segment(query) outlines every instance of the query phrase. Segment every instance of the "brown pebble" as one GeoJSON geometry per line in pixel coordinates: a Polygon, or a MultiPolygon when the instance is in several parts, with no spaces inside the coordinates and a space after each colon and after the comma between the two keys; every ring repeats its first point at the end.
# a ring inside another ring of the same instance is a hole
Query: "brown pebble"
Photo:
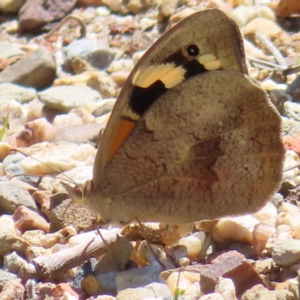
{"type": "Polygon", "coordinates": [[[38,229],[42,230],[47,233],[48,231],[49,233],[49,225],[46,221],[46,220],[36,213],[24,206],[19,206],[13,215],[13,218],[15,222],[15,228],[21,232],[22,233],[23,233],[27,230],[38,229]]]}
{"type": "Polygon", "coordinates": [[[50,199],[52,195],[53,194],[49,191],[45,190],[37,190],[32,196],[35,201],[41,206],[41,212],[50,219],[50,199]]]}
{"type": "Polygon", "coordinates": [[[200,284],[202,292],[207,293],[213,292],[217,283],[217,282],[220,277],[229,278],[233,281],[236,288],[236,294],[238,298],[247,290],[255,285],[260,284],[264,285],[263,281],[255,270],[250,264],[244,256],[236,251],[230,251],[220,255],[212,261],[212,263],[209,268],[201,273],[200,280],[200,284]]]}

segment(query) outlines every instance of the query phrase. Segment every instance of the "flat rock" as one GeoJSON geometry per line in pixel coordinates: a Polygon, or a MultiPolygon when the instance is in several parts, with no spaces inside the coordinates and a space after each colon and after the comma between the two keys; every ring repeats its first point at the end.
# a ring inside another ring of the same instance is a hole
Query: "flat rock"
{"type": "Polygon", "coordinates": [[[86,86],[70,86],[66,85],[64,86],[58,86],[52,87],[42,92],[38,93],[38,98],[43,102],[50,108],[58,110],[58,111],[67,112],[74,108],[78,108],[83,107],[90,102],[96,102],[101,100],[100,94],[96,91],[86,86]]]}
{"type": "Polygon", "coordinates": [[[12,181],[0,182],[0,204],[1,208],[10,213],[14,213],[17,208],[23,205],[34,210],[38,210],[35,202],[27,190],[24,186],[24,184],[18,180],[10,180],[12,181]]]}
{"type": "Polygon", "coordinates": [[[4,84],[0,84],[0,105],[2,105],[12,100],[16,100],[23,103],[26,103],[34,99],[36,95],[36,90],[32,88],[28,88],[22,87],[18,85],[10,83],[2,83],[4,84]]]}
{"type": "Polygon", "coordinates": [[[39,47],[39,49],[25,56],[14,64],[0,73],[0,83],[13,83],[25,86],[33,87],[39,89],[43,89],[52,84],[55,78],[56,74],[56,64],[52,53],[44,47],[39,47]]]}

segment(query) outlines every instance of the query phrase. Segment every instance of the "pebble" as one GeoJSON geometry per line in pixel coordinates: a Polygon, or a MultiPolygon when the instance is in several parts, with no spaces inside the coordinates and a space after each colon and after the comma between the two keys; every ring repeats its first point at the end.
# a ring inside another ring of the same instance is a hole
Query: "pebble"
{"type": "Polygon", "coordinates": [[[24,170],[20,164],[23,159],[24,159],[24,155],[23,155],[20,153],[13,154],[9,153],[9,155],[7,155],[3,161],[3,165],[2,166],[5,173],[5,174],[9,176],[19,174],[23,174],[24,172],[24,170]]]}
{"type": "Polygon", "coordinates": [[[26,188],[25,188],[23,183],[18,180],[13,180],[5,182],[0,182],[0,207],[7,212],[12,213],[14,213],[17,209],[17,208],[21,206],[25,206],[36,211],[37,207],[33,199],[26,188]]]}
{"type": "Polygon", "coordinates": [[[18,12],[24,3],[26,1],[22,0],[2,0],[0,3],[0,11],[4,12],[5,13],[18,13],[18,12]]]}
{"type": "Polygon", "coordinates": [[[65,85],[75,85],[88,86],[99,92],[103,98],[108,98],[115,97],[117,93],[117,87],[114,80],[110,77],[107,73],[99,71],[86,71],[78,75],[60,78],[55,80],[54,86],[65,85]]]}
{"type": "Polygon", "coordinates": [[[16,279],[17,275],[14,274],[7,271],[5,271],[1,269],[0,270],[0,291],[2,291],[2,290],[5,285],[5,284],[14,279],[16,279]]]}
{"type": "Polygon", "coordinates": [[[166,282],[169,288],[173,295],[174,295],[177,289],[180,291],[184,291],[184,296],[187,297],[193,297],[191,298],[196,299],[199,297],[203,294],[200,289],[200,272],[193,272],[188,270],[179,272],[179,270],[171,272],[171,273],[166,280],[166,282]],[[179,281],[178,279],[179,276],[179,281]]]}
{"type": "Polygon", "coordinates": [[[272,257],[275,263],[279,265],[286,266],[291,266],[298,262],[300,259],[300,240],[292,239],[284,239],[282,238],[277,240],[274,244],[272,251],[272,257]]]}
{"type": "Polygon", "coordinates": [[[98,143],[100,130],[104,128],[106,124],[93,123],[91,124],[73,125],[63,126],[58,129],[55,137],[55,141],[59,142],[60,141],[66,141],[74,143],[80,143],[91,142],[98,143]]]}
{"type": "Polygon", "coordinates": [[[23,233],[28,230],[39,229],[45,232],[49,232],[49,225],[44,218],[39,215],[35,212],[31,210],[24,206],[19,206],[16,210],[13,215],[13,218],[15,222],[15,227],[19,232],[23,233]]]}
{"type": "Polygon", "coordinates": [[[149,266],[139,268],[135,268],[128,270],[120,272],[111,272],[103,274],[98,275],[97,278],[100,283],[102,287],[102,294],[109,294],[119,292],[122,290],[125,290],[129,288],[136,288],[145,286],[154,282],[158,282],[159,275],[163,268],[156,262],[149,266]]]}
{"type": "Polygon", "coordinates": [[[154,283],[150,284],[145,286],[146,287],[134,288],[135,289],[130,288],[119,292],[116,298],[116,300],[128,300],[128,299],[132,300],[153,299],[157,299],[157,294],[161,297],[172,297],[172,295],[167,285],[160,283],[154,283]]]}
{"type": "Polygon", "coordinates": [[[217,284],[216,283],[215,291],[216,293],[220,293],[223,299],[226,300],[232,300],[236,299],[236,293],[234,284],[232,280],[228,278],[226,278],[220,277],[217,284]]]}
{"type": "Polygon", "coordinates": [[[133,60],[131,59],[122,59],[120,60],[116,60],[111,63],[107,69],[107,72],[114,73],[112,72],[123,71],[128,71],[130,72],[133,68],[133,60]]]}
{"type": "MultiPolygon", "coordinates": [[[[3,40],[1,41],[0,42],[0,59],[2,60],[6,60],[12,57],[23,56],[25,53],[21,48],[19,44],[10,42],[8,41],[3,40]]],[[[1,9],[1,4],[6,1],[1,1],[0,4],[0,11],[1,9]]]]}
{"type": "Polygon", "coordinates": [[[4,70],[0,74],[0,83],[15,83],[23,86],[27,86],[32,88],[41,89],[45,88],[51,85],[55,79],[56,73],[56,64],[53,55],[53,53],[41,45],[37,50],[25,56],[14,64],[4,70]]]}
{"type": "Polygon", "coordinates": [[[270,202],[267,202],[265,206],[264,206],[257,212],[252,215],[252,216],[258,220],[263,224],[268,226],[271,227],[275,228],[276,226],[278,214],[276,207],[270,202]]]}
{"type": "Polygon", "coordinates": [[[0,84],[0,106],[12,100],[16,100],[22,103],[26,103],[34,99],[36,95],[36,90],[32,88],[25,88],[15,84],[9,83],[2,83],[4,84],[0,84]]]}
{"type": "Polygon", "coordinates": [[[66,58],[64,64],[65,69],[69,71],[73,71],[71,64],[72,60],[79,57],[86,60],[92,66],[99,69],[106,69],[114,59],[115,53],[107,48],[109,43],[102,43],[97,41],[93,41],[83,38],[73,42],[64,49],[65,54],[66,58]]]}
{"type": "Polygon", "coordinates": [[[78,85],[70,86],[67,85],[63,86],[59,86],[51,87],[48,89],[38,93],[38,97],[44,104],[50,108],[60,111],[68,113],[71,109],[76,108],[84,107],[87,103],[92,102],[96,102],[101,100],[101,95],[96,91],[91,88],[82,86],[76,86],[78,85]]]}
{"type": "Polygon", "coordinates": [[[263,284],[263,281],[255,270],[252,266],[246,259],[243,255],[235,251],[230,251],[222,254],[212,261],[212,265],[201,273],[200,281],[201,291],[205,293],[213,292],[220,277],[230,278],[234,283],[237,298],[240,298],[243,293],[252,287],[257,284],[263,284]]]}
{"type": "Polygon", "coordinates": [[[47,118],[42,118],[38,119],[33,120],[35,121],[28,122],[24,124],[25,129],[20,132],[19,133],[16,137],[17,145],[17,147],[28,147],[35,144],[42,142],[50,142],[54,140],[56,133],[56,128],[45,119],[47,118]]]}
{"type": "Polygon", "coordinates": [[[30,157],[25,158],[21,163],[24,170],[28,175],[48,175],[53,174],[58,172],[50,166],[60,170],[61,172],[73,169],[76,173],[75,167],[86,166],[92,166],[95,158],[96,150],[92,145],[86,144],[79,145],[71,143],[62,143],[57,145],[53,144],[47,148],[41,149],[41,151],[34,155],[39,161],[34,160],[30,157]]]}
{"type": "Polygon", "coordinates": [[[50,215],[50,232],[56,231],[62,229],[67,226],[71,225],[78,231],[87,230],[87,231],[92,229],[97,225],[98,218],[95,214],[86,207],[75,205],[70,199],[66,199],[61,202],[61,204],[57,205],[51,210],[50,215]]]}
{"type": "Polygon", "coordinates": [[[21,279],[17,278],[19,279],[15,279],[11,280],[5,284],[0,294],[0,299],[10,300],[23,299],[24,299],[25,293],[25,287],[21,283],[21,279]]]}
{"type": "Polygon", "coordinates": [[[18,253],[14,251],[4,256],[3,267],[8,271],[17,274],[19,274],[22,268],[25,267],[26,263],[26,260],[17,254],[18,253]]]}
{"type": "Polygon", "coordinates": [[[255,225],[261,223],[257,219],[250,215],[246,215],[242,216],[234,217],[229,217],[221,218],[218,222],[214,228],[212,233],[214,240],[220,243],[227,243],[235,241],[236,242],[243,242],[247,243],[252,244],[252,235],[255,225]]]}
{"type": "Polygon", "coordinates": [[[283,33],[283,31],[275,22],[265,18],[261,17],[257,17],[251,21],[245,26],[244,30],[244,34],[246,38],[252,42],[255,42],[255,33],[258,32],[270,39],[278,37],[279,35],[283,33]]]}
{"type": "Polygon", "coordinates": [[[181,238],[178,243],[178,245],[181,245],[186,247],[188,254],[190,260],[196,260],[200,252],[206,236],[204,232],[199,232],[195,233],[186,237],[181,238]]]}
{"type": "Polygon", "coordinates": [[[93,115],[97,117],[104,115],[111,112],[116,102],[116,99],[114,98],[110,99],[106,99],[98,103],[97,108],[93,111],[93,115]]]}
{"type": "Polygon", "coordinates": [[[114,271],[121,271],[125,270],[125,268],[132,254],[133,247],[127,238],[119,238],[113,244],[109,245],[109,251],[101,257],[98,261],[95,266],[94,272],[95,276],[106,273],[114,271]]]}
{"type": "Polygon", "coordinates": [[[256,285],[251,289],[246,292],[242,297],[242,300],[254,300],[258,299],[263,300],[278,299],[290,300],[294,300],[294,295],[290,292],[286,290],[282,290],[270,291],[266,288],[261,285],[256,285]]]}
{"type": "Polygon", "coordinates": [[[258,224],[254,227],[252,238],[253,240],[253,247],[256,253],[256,254],[260,255],[264,250],[270,237],[276,232],[276,229],[273,227],[271,227],[262,223],[258,224]]]}
{"type": "Polygon", "coordinates": [[[69,0],[67,1],[59,0],[47,2],[46,6],[44,2],[36,0],[27,0],[19,12],[19,31],[22,32],[31,30],[40,29],[47,24],[56,20],[60,20],[68,14],[76,4],[76,0],[69,0]]]}

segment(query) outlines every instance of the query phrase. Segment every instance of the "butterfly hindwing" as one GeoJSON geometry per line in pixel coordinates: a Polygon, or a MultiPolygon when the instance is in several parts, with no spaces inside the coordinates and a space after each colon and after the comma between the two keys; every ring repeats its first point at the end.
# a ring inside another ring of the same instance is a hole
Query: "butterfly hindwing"
{"type": "Polygon", "coordinates": [[[104,197],[111,199],[110,208],[115,218],[127,222],[136,216],[137,211],[140,221],[191,222],[204,219],[211,219],[230,214],[239,214],[258,210],[278,186],[281,176],[284,151],[281,140],[281,122],[279,114],[274,109],[265,92],[246,76],[238,72],[226,71],[212,71],[191,78],[162,95],[140,119],[120,149],[106,167],[100,188],[104,197]]]}

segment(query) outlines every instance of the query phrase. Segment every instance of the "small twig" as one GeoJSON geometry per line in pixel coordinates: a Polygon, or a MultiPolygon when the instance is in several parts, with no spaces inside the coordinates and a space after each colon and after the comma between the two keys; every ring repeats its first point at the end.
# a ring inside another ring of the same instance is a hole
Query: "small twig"
{"type": "MultiPolygon", "coordinates": [[[[30,279],[38,279],[55,277],[59,273],[63,272],[81,264],[88,259],[92,257],[96,257],[102,255],[106,250],[106,246],[100,236],[96,235],[93,239],[89,241],[61,251],[47,255],[38,257],[33,259],[31,263],[25,265],[21,270],[21,275],[23,280],[30,279]]],[[[111,230],[102,230],[102,235],[105,240],[107,244],[111,244],[116,241],[119,235],[120,235],[120,231],[116,229],[111,230]]]]}
{"type": "Polygon", "coordinates": [[[255,36],[260,42],[264,44],[264,45],[271,53],[280,66],[284,68],[287,68],[287,65],[284,59],[284,58],[280,52],[267,37],[256,31],[255,36]]]}
{"type": "Polygon", "coordinates": [[[298,163],[294,164],[296,165],[289,166],[286,168],[284,168],[283,172],[286,172],[291,170],[300,166],[300,162],[298,163]]]}
{"type": "Polygon", "coordinates": [[[283,75],[287,76],[288,75],[294,74],[300,72],[300,64],[291,66],[283,67],[279,65],[272,63],[271,62],[259,59],[249,56],[247,56],[247,58],[251,63],[260,68],[264,68],[270,71],[276,69],[278,69],[282,71],[283,75]]]}
{"type": "Polygon", "coordinates": [[[68,15],[63,19],[48,33],[44,35],[44,36],[45,39],[49,39],[51,36],[52,35],[60,29],[66,22],[70,20],[74,20],[77,21],[81,28],[80,31],[80,37],[78,38],[82,38],[86,36],[86,27],[82,20],[79,18],[73,15],[68,15]]]}

